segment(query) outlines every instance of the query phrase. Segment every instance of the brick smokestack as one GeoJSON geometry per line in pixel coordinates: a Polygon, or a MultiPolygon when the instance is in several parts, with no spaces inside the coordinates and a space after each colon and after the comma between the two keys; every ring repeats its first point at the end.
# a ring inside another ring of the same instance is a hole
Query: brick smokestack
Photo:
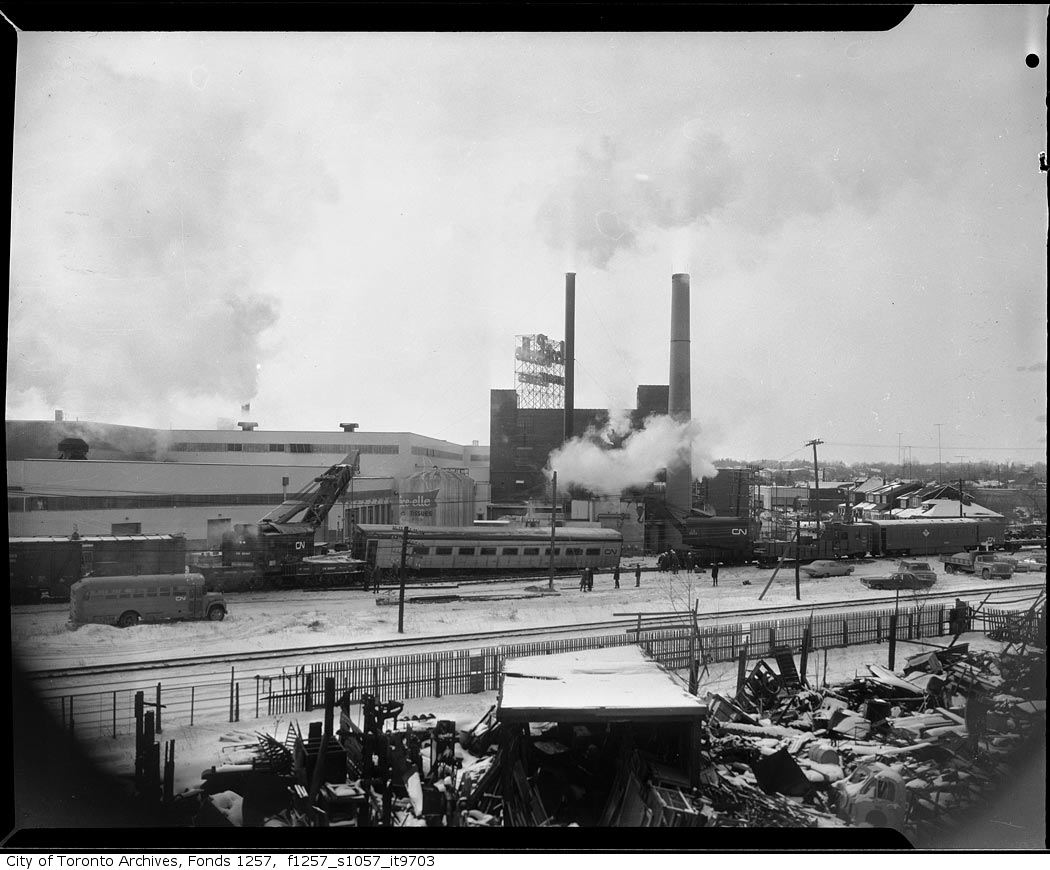
{"type": "Polygon", "coordinates": [[[570,440],[574,435],[574,331],[575,309],[575,273],[570,273],[565,274],[565,328],[564,351],[564,422],[563,431],[564,441],[570,440]]]}
{"type": "MultiPolygon", "coordinates": [[[[690,339],[690,305],[689,301],[690,275],[682,273],[672,275],[670,360],[668,412],[670,416],[678,422],[688,422],[691,418],[690,339]]],[[[669,508],[680,518],[691,510],[691,497],[692,481],[691,456],[687,456],[684,463],[667,469],[666,499],[669,508]]],[[[675,529],[670,529],[672,540],[680,544],[680,536],[675,529]]]]}

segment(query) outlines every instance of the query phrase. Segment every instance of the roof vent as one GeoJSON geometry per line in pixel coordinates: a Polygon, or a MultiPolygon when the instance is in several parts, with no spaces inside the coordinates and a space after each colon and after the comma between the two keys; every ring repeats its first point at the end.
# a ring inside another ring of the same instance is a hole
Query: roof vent
{"type": "Polygon", "coordinates": [[[344,432],[348,433],[352,433],[356,431],[359,427],[359,423],[339,423],[340,426],[344,432]]]}
{"type": "Polygon", "coordinates": [[[254,431],[259,424],[256,422],[243,422],[244,421],[236,423],[243,431],[254,431]]]}

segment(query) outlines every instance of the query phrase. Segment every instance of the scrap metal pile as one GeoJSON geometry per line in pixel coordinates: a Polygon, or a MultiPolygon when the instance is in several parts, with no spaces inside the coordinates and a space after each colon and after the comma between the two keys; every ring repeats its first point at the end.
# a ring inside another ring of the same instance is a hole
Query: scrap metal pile
{"type": "Polygon", "coordinates": [[[1045,648],[1010,643],[997,653],[972,651],[963,643],[911,657],[900,674],[874,664],[850,681],[818,690],[789,687],[791,673],[778,675],[761,660],[733,699],[709,694],[709,766],[696,793],[709,825],[786,826],[866,825],[895,828],[917,844],[959,827],[1015,772],[1019,756],[1045,733],[1045,648]]]}

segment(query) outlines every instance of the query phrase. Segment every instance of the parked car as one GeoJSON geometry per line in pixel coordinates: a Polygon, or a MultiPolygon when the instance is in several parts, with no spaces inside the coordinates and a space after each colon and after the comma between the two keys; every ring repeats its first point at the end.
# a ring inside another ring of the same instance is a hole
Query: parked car
{"type": "Polygon", "coordinates": [[[842,561],[830,559],[826,559],[812,561],[809,565],[801,566],[801,570],[805,572],[811,577],[816,578],[820,578],[832,576],[846,576],[852,574],[854,570],[854,566],[846,564],[842,561]]]}
{"type": "Polygon", "coordinates": [[[873,589],[901,590],[929,589],[937,579],[935,574],[932,580],[927,577],[922,577],[910,572],[895,572],[889,576],[861,578],[863,584],[873,589]]]}
{"type": "Polygon", "coordinates": [[[922,562],[902,560],[898,566],[896,571],[910,573],[920,578],[927,580],[932,584],[937,581],[937,573],[928,562],[922,562]]]}
{"type": "Polygon", "coordinates": [[[900,774],[883,762],[863,760],[855,769],[849,778],[836,782],[834,786],[837,792],[837,812],[840,817],[854,824],[893,828],[897,830],[903,830],[908,806],[908,793],[906,785],[900,774]]]}

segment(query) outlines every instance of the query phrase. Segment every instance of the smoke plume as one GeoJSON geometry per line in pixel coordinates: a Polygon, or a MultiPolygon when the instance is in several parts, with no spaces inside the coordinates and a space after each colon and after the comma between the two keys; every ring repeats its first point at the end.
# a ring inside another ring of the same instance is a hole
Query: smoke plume
{"type": "Polygon", "coordinates": [[[601,429],[590,428],[584,435],[572,439],[550,454],[546,471],[559,473],[559,485],[577,484],[597,493],[609,494],[651,483],[663,469],[676,465],[691,457],[693,478],[714,477],[717,473],[710,455],[700,441],[701,427],[697,421],[678,422],[666,415],[652,415],[645,420],[643,429],[632,430],[627,414],[611,414],[609,422],[601,429]]]}
{"type": "Polygon", "coordinates": [[[231,94],[229,81],[217,74],[167,82],[105,68],[87,83],[75,76],[26,89],[22,96],[25,118],[16,141],[8,375],[9,401],[37,399],[56,407],[92,409],[92,416],[124,418],[140,424],[164,425],[182,403],[215,412],[255,397],[267,330],[277,322],[282,265],[309,237],[314,203],[337,196],[333,184],[299,132],[273,125],[231,94]],[[53,89],[61,107],[52,108],[41,92],[53,89]],[[77,133],[55,139],[58,125],[77,133]]]}
{"type": "Polygon", "coordinates": [[[610,137],[603,138],[596,154],[585,148],[579,149],[576,170],[559,187],[551,192],[539,210],[538,221],[546,241],[555,248],[570,245],[577,256],[586,256],[593,265],[604,269],[617,251],[635,248],[640,233],[651,227],[668,229],[686,226],[723,208],[735,194],[740,176],[724,140],[716,134],[687,127],[675,146],[652,156],[630,158],[624,155],[610,137]]]}

